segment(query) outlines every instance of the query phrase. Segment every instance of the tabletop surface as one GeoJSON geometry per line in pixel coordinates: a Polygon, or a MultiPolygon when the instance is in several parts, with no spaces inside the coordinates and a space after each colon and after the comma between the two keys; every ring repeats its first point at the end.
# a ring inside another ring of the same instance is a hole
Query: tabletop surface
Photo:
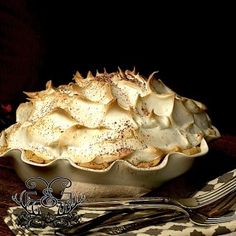
{"type": "MultiPolygon", "coordinates": [[[[148,195],[156,196],[155,195],[163,196],[178,197],[186,197],[190,195],[197,189],[201,188],[205,182],[210,180],[228,171],[236,168],[236,136],[226,135],[222,135],[222,137],[218,139],[213,141],[209,144],[210,150],[208,154],[202,157],[198,157],[190,171],[185,174],[170,181],[166,183],[148,195]]],[[[7,209],[12,206],[17,205],[11,200],[11,196],[15,193],[19,193],[25,189],[25,185],[18,177],[13,169],[9,159],[5,158],[0,158],[0,231],[1,235],[7,236],[14,235],[12,233],[2,219],[7,215],[7,209]]]]}

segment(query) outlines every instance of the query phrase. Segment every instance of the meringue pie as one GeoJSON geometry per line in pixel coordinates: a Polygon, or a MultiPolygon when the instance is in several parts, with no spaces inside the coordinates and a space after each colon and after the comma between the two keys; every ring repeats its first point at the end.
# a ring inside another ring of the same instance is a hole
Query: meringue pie
{"type": "Polygon", "coordinates": [[[97,73],[94,77],[90,71],[85,79],[78,71],[75,75],[72,82],[54,88],[51,81],[47,82],[45,90],[38,92],[26,92],[29,101],[19,105],[16,112],[16,123],[0,133],[0,155],[11,149],[21,149],[28,160],[36,163],[45,164],[59,158],[68,159],[82,167],[94,169],[105,169],[113,162],[117,160],[123,160],[139,168],[150,168],[158,165],[166,155],[172,152],[178,152],[188,155],[193,155],[200,152],[200,144],[203,138],[207,140],[219,137],[219,132],[211,123],[210,119],[206,112],[206,106],[197,101],[180,96],[168,87],[160,80],[154,78],[154,73],[147,79],[134,71],[119,71],[111,73],[97,73]]]}

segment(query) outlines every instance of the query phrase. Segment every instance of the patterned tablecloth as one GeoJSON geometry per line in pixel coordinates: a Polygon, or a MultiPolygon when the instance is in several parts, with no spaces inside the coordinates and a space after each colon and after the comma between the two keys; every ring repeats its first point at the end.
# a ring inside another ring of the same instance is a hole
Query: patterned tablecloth
{"type": "MultiPolygon", "coordinates": [[[[135,236],[133,235],[141,236],[158,235],[162,236],[166,235],[171,236],[205,236],[203,235],[212,236],[221,235],[230,233],[235,232],[236,236],[236,220],[229,222],[211,226],[207,227],[196,226],[186,219],[182,219],[176,221],[158,224],[143,228],[135,231],[131,231],[121,235],[135,236]]],[[[8,216],[4,220],[8,226],[15,235],[22,235],[26,236],[33,235],[54,235],[54,229],[49,227],[42,229],[38,229],[34,228],[26,229],[18,226],[16,222],[17,217],[17,213],[21,207],[11,207],[8,211],[8,216]]],[[[199,191],[194,194],[196,196],[217,188],[226,182],[231,181],[232,177],[236,176],[236,170],[233,170],[207,183],[206,186],[199,191]]],[[[78,210],[78,214],[82,215],[82,221],[87,221],[99,215],[105,214],[105,211],[90,211],[78,210]]],[[[236,208],[231,209],[231,214],[236,214],[236,208]]],[[[94,235],[107,235],[102,233],[94,233],[94,235]]]]}

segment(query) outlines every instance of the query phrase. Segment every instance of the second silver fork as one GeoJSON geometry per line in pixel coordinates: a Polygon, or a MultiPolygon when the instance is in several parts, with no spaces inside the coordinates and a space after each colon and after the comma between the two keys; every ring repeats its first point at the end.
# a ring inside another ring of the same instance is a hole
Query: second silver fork
{"type": "Polygon", "coordinates": [[[111,198],[107,199],[105,198],[99,199],[95,199],[95,201],[89,202],[85,202],[80,205],[80,208],[84,209],[95,210],[114,210],[128,208],[132,208],[134,205],[138,210],[140,204],[140,209],[144,206],[163,203],[168,204],[177,205],[175,206],[180,206],[185,209],[197,209],[210,204],[227,195],[232,193],[232,192],[236,191],[236,175],[228,182],[223,184],[216,189],[195,197],[187,198],[175,199],[164,197],[152,197],[130,198],[111,198]]]}
{"type": "MultiPolygon", "coordinates": [[[[236,220],[236,212],[232,215],[228,216],[214,217],[208,217],[196,211],[197,210],[183,209],[182,207],[173,205],[165,204],[158,204],[150,206],[152,207],[147,209],[147,213],[145,209],[141,216],[135,219],[132,219],[133,214],[138,212],[131,209],[126,209],[114,211],[109,211],[105,214],[91,220],[79,224],[71,228],[61,229],[56,231],[56,235],[64,236],[67,235],[87,235],[88,232],[95,233],[91,235],[99,235],[96,233],[107,233],[113,235],[115,234],[118,235],[145,227],[175,220],[182,219],[184,216],[196,225],[204,226],[208,226],[214,224],[224,223],[229,221],[236,220]],[[127,224],[119,225],[123,222],[127,224]],[[118,218],[113,219],[113,218],[118,216],[118,218]],[[129,221],[131,220],[131,224],[129,221]]],[[[218,210],[220,211],[220,215],[230,208],[231,204],[235,204],[235,192],[222,200],[220,208],[218,210]]]]}

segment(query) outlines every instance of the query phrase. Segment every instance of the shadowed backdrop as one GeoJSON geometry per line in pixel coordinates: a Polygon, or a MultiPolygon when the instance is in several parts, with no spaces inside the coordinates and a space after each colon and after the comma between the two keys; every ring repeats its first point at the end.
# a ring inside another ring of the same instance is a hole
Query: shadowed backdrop
{"type": "Polygon", "coordinates": [[[129,5],[120,1],[112,1],[112,3],[95,3],[88,1],[82,4],[77,1],[52,1],[0,0],[0,17],[1,21],[0,30],[0,102],[7,103],[25,101],[25,97],[21,91],[43,90],[46,80],[52,80],[55,85],[70,82],[77,69],[85,76],[90,69],[94,74],[98,68],[101,72],[104,67],[110,72],[117,70],[118,66],[124,69],[131,69],[135,66],[137,71],[141,74],[147,76],[154,71],[160,71],[157,75],[167,85],[182,96],[193,98],[206,104],[213,122],[223,133],[235,133],[236,129],[234,124],[235,116],[233,111],[235,102],[233,80],[235,76],[234,68],[235,62],[235,37],[232,29],[233,15],[230,14],[229,10],[217,5],[209,7],[197,5],[184,7],[171,5],[165,7],[152,3],[137,3],[129,5]]]}

